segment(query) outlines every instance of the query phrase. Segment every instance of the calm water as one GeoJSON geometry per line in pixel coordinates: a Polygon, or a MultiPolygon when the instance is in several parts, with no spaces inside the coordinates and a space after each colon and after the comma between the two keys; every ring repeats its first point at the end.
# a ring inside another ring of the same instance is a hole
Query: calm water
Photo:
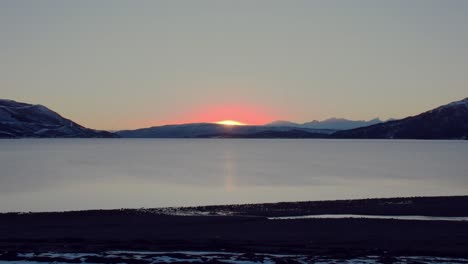
{"type": "Polygon", "coordinates": [[[0,211],[30,211],[136,207],[149,207],[311,200],[380,197],[435,195],[468,195],[468,141],[324,140],[224,139],[25,139],[21,140],[0,140],[0,211]]]}

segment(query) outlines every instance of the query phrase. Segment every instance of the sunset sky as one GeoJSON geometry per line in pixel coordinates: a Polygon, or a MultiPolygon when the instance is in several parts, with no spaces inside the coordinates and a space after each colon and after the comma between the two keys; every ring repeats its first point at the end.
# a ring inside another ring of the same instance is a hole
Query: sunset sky
{"type": "Polygon", "coordinates": [[[0,98],[42,104],[83,125],[99,129],[125,129],[172,123],[197,122],[212,122],[228,119],[250,124],[259,124],[278,119],[302,122],[333,117],[342,117],[352,119],[399,118],[418,113],[468,96],[468,1],[445,0],[339,1],[254,0],[250,1],[194,0],[138,1],[29,1],[0,1],[0,98]]]}

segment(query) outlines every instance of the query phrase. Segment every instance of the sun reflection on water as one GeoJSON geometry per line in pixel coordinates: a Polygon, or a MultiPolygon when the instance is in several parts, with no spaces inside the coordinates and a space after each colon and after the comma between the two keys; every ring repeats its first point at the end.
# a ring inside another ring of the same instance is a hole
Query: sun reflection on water
{"type": "Polygon", "coordinates": [[[224,153],[224,188],[227,192],[231,192],[235,190],[236,188],[235,180],[236,170],[236,165],[231,152],[227,149],[224,153]]]}

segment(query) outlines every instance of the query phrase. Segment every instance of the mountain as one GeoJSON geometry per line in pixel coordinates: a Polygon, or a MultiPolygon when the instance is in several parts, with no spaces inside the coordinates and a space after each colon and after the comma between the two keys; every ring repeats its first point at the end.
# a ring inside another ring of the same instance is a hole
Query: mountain
{"type": "Polygon", "coordinates": [[[408,117],[400,120],[392,120],[382,123],[380,119],[375,119],[367,121],[357,121],[334,118],[321,121],[314,121],[302,124],[285,121],[276,121],[263,126],[230,126],[208,123],[202,123],[158,126],[154,127],[132,130],[117,131],[114,133],[86,128],[64,117],[42,105],[35,105],[8,100],[0,99],[0,138],[18,138],[23,137],[46,138],[107,138],[114,137],[137,138],[356,138],[363,139],[367,138],[374,139],[468,139],[468,98],[433,109],[415,116],[408,117]],[[365,126],[357,128],[342,130],[354,126],[365,126]]]}
{"type": "Polygon", "coordinates": [[[129,138],[205,138],[228,137],[236,137],[243,138],[256,137],[260,138],[267,137],[283,137],[287,138],[308,137],[324,137],[336,131],[332,130],[324,130],[303,128],[299,129],[291,127],[283,126],[270,127],[266,126],[231,126],[209,123],[196,123],[194,124],[168,125],[132,130],[125,130],[116,132],[120,137],[129,138]]]}
{"type": "Polygon", "coordinates": [[[321,121],[317,121],[315,120],[311,122],[305,123],[301,126],[303,127],[317,129],[326,129],[345,130],[368,126],[380,123],[382,122],[381,120],[377,118],[369,120],[370,121],[358,120],[350,120],[342,118],[332,118],[321,121]]]}
{"type": "Polygon", "coordinates": [[[194,123],[192,124],[170,125],[157,126],[146,128],[137,129],[133,130],[124,130],[115,132],[120,136],[126,138],[191,138],[200,137],[203,135],[214,134],[223,132],[223,126],[209,123],[194,123]]]}
{"type": "Polygon", "coordinates": [[[35,105],[8,100],[0,99],[0,138],[21,138],[25,137],[42,138],[102,138],[115,137],[115,135],[106,131],[100,131],[86,128],[72,121],[61,116],[55,112],[42,105],[35,105]]]}
{"type": "Polygon", "coordinates": [[[276,127],[300,127],[303,125],[298,123],[282,120],[278,120],[267,124],[265,124],[265,126],[276,127]]]}
{"type": "Polygon", "coordinates": [[[330,136],[334,138],[352,138],[391,139],[468,139],[468,98],[465,98],[464,100],[453,102],[418,115],[405,118],[400,120],[396,120],[361,128],[344,131],[338,131],[330,136]]]}
{"type": "Polygon", "coordinates": [[[368,126],[383,122],[377,118],[368,121],[360,120],[351,120],[340,118],[331,118],[321,121],[313,120],[315,121],[308,122],[301,124],[288,121],[279,120],[267,124],[264,126],[281,126],[301,128],[318,129],[345,130],[351,129],[368,126]]]}

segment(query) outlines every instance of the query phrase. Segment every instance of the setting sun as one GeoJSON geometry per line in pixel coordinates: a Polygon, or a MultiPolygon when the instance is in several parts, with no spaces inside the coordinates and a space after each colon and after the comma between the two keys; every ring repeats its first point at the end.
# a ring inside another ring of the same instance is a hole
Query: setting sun
{"type": "Polygon", "coordinates": [[[246,125],[245,123],[237,122],[239,121],[229,120],[224,120],[222,121],[216,122],[216,124],[226,125],[233,126],[239,126],[246,125]]]}

